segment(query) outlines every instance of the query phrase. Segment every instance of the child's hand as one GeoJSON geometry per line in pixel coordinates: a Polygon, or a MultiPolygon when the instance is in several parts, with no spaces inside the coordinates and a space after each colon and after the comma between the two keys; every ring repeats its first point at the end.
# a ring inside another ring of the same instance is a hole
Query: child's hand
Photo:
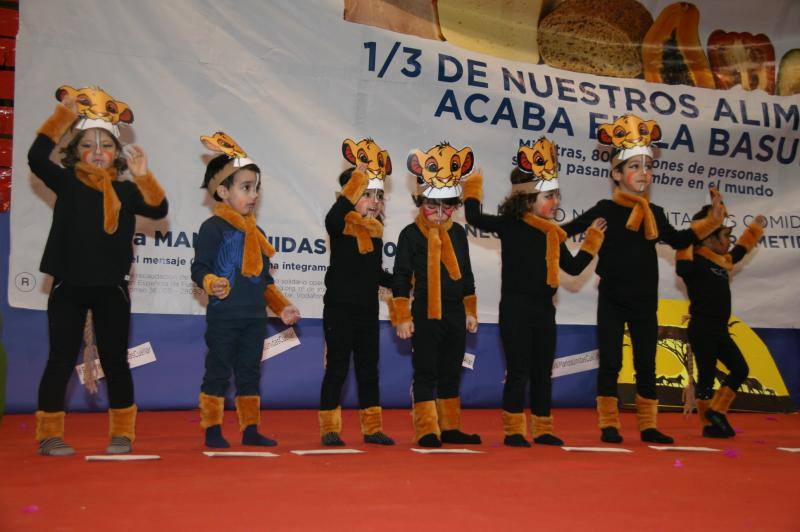
{"type": "Polygon", "coordinates": [[[229,281],[225,278],[219,278],[211,283],[212,295],[220,299],[224,299],[229,295],[230,291],[230,286],[229,281]]]}
{"type": "Polygon", "coordinates": [[[356,171],[357,171],[362,174],[367,175],[368,164],[360,161],[359,162],[356,167],[356,171]]]}
{"type": "Polygon", "coordinates": [[[607,221],[603,218],[598,218],[594,219],[590,227],[591,227],[599,231],[603,232],[606,230],[607,226],[607,221]]]}
{"type": "Polygon", "coordinates": [[[414,332],[414,328],[413,321],[408,321],[399,324],[396,326],[396,330],[398,337],[405,340],[411,338],[414,332]]]}
{"type": "Polygon", "coordinates": [[[720,193],[712,194],[712,215],[715,220],[721,221],[725,218],[726,210],[724,205],[720,193]]]}
{"type": "Polygon", "coordinates": [[[128,145],[123,149],[123,153],[128,166],[133,176],[139,177],[145,175],[147,172],[147,157],[143,149],[137,145],[128,145]]]}
{"type": "Polygon", "coordinates": [[[301,318],[299,310],[295,305],[288,305],[280,312],[280,317],[282,321],[285,325],[292,325],[298,322],[301,318]]]}
{"type": "Polygon", "coordinates": [[[466,318],[466,327],[468,332],[473,333],[477,332],[478,328],[478,319],[474,316],[468,315],[466,318]]]}
{"type": "Polygon", "coordinates": [[[767,220],[765,216],[759,214],[754,218],[754,222],[760,224],[764,229],[767,225],[767,220]]]}

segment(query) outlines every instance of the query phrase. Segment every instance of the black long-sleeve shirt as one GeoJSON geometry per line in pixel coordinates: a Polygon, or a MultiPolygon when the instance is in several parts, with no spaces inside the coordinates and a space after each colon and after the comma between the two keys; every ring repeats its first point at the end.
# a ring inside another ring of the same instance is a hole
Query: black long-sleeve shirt
{"type": "MultiPolygon", "coordinates": [[[[686,284],[690,301],[690,314],[693,320],[699,320],[727,327],[731,312],[731,296],[729,275],[728,270],[720,266],[700,255],[695,253],[692,260],[676,260],[676,271],[686,284]]],[[[746,248],[737,244],[730,252],[731,257],[734,264],[740,261],[747,253],[746,248]]]]}
{"type": "Polygon", "coordinates": [[[391,274],[382,268],[383,242],[381,238],[372,238],[373,251],[363,254],[358,251],[357,237],[342,234],[345,227],[345,216],[350,212],[354,212],[354,206],[346,197],[340,196],[331,208],[325,219],[325,226],[330,238],[330,264],[325,276],[326,291],[324,298],[324,305],[344,305],[358,308],[377,315],[378,307],[378,285],[391,288],[391,274]]]}
{"type": "Polygon", "coordinates": [[[645,305],[655,307],[658,297],[658,269],[656,245],[659,240],[679,250],[698,241],[692,229],[677,230],[668,221],[662,207],[649,203],[659,232],[658,240],[647,240],[644,235],[644,222],[637,232],[626,228],[627,221],[633,209],[620,205],[609,199],[604,199],[572,221],[561,226],[570,236],[584,232],[596,218],[601,217],[608,221],[603,244],[599,251],[596,272],[601,278],[599,291],[608,297],[627,306],[645,305]]]}
{"type": "Polygon", "coordinates": [[[56,195],[52,221],[40,266],[40,271],[73,284],[85,286],[115,285],[123,281],[130,270],[133,256],[132,240],[135,229],[136,215],[157,219],[165,217],[169,211],[166,198],[157,206],[148,206],[136,184],[130,181],[113,181],[112,186],[121,203],[117,230],[112,234],[107,234],[103,228],[104,213],[103,206],[103,193],[84,184],[76,177],[74,168],[64,168],[52,162],[49,157],[56,145],[47,135],[38,134],[28,153],[28,160],[31,171],[45,183],[56,195]]]}
{"type": "MultiPolygon", "coordinates": [[[[399,235],[394,267],[393,288],[393,297],[409,297],[412,286],[412,276],[414,279],[414,301],[426,302],[428,294],[427,258],[428,242],[426,237],[414,222],[405,227],[399,235]]],[[[475,284],[469,254],[466,232],[461,224],[453,223],[448,231],[461,274],[461,279],[452,280],[444,265],[440,263],[441,295],[442,306],[457,304],[462,304],[464,297],[475,294],[475,284]]]]}
{"type": "MultiPolygon", "coordinates": [[[[523,220],[509,216],[498,216],[481,213],[481,205],[478,200],[470,198],[465,201],[465,213],[467,221],[474,226],[487,231],[497,233],[501,241],[501,256],[502,260],[501,279],[501,293],[507,295],[525,295],[536,299],[551,298],[558,289],[547,285],[547,264],[546,260],[547,240],[546,234],[528,224],[523,220]]],[[[560,246],[559,263],[560,268],[570,275],[579,275],[594,257],[582,249],[573,257],[566,245],[562,242],[560,246]]]]}

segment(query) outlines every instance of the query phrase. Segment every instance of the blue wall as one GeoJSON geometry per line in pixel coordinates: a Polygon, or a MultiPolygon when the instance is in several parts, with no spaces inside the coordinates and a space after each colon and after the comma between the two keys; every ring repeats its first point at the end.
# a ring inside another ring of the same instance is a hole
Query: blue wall
{"type": "MultiPolygon", "coordinates": [[[[187,316],[139,314],[133,316],[130,345],[151,341],[158,362],[133,369],[137,403],[141,409],[179,409],[196,407],[205,351],[203,336],[205,328],[204,316],[187,316]]],[[[7,412],[33,412],[36,408],[38,383],[46,361],[48,345],[46,312],[9,308],[7,297],[8,260],[0,263],[0,289],[3,330],[2,337],[8,356],[7,412]]],[[[317,408],[322,374],[323,341],[321,320],[305,319],[295,327],[302,344],[263,363],[261,389],[264,405],[269,408],[317,408]]],[[[477,355],[475,369],[463,371],[462,398],[465,406],[496,407],[500,405],[504,367],[498,327],[493,324],[481,324],[478,335],[468,335],[467,351],[477,355]]],[[[381,382],[382,402],[385,407],[406,407],[410,405],[411,360],[409,342],[398,340],[388,322],[381,322],[381,382]]],[[[755,329],[772,353],[795,403],[800,403],[800,331],[793,329],[755,329]]],[[[554,379],[554,406],[594,406],[595,370],[554,379]]],[[[557,357],[589,351],[597,347],[594,326],[559,325],[557,357]]],[[[98,396],[88,395],[74,375],[68,390],[67,410],[100,410],[108,407],[103,385],[98,396]]],[[[0,253],[9,256],[9,216],[0,213],[0,253]]],[[[342,401],[347,408],[357,406],[354,381],[351,374],[342,401]]],[[[271,320],[269,335],[284,327],[278,320],[271,320]]]]}

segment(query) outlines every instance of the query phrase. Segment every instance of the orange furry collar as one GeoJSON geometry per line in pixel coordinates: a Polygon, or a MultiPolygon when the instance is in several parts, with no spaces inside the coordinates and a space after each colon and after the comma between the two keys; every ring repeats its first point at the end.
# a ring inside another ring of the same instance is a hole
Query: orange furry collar
{"type": "Polygon", "coordinates": [[[442,315],[441,300],[441,276],[440,262],[444,265],[451,279],[456,280],[461,279],[461,273],[451,240],[448,231],[452,226],[452,219],[441,225],[430,224],[421,212],[414,221],[417,226],[428,241],[427,258],[427,278],[428,300],[427,314],[429,319],[441,319],[442,315]]]}
{"type": "Polygon", "coordinates": [[[730,254],[720,255],[714,252],[708,248],[703,246],[696,246],[694,249],[694,253],[703,257],[715,264],[729,271],[733,269],[733,262],[730,254]]]}
{"type": "Polygon", "coordinates": [[[633,209],[626,223],[626,228],[632,231],[638,231],[641,225],[644,221],[644,231],[646,240],[654,240],[658,239],[659,234],[657,225],[648,200],[646,197],[629,194],[616,187],[613,192],[612,196],[612,200],[619,205],[633,209]]]}
{"type": "Polygon", "coordinates": [[[117,172],[115,168],[104,169],[93,165],[82,162],[78,162],[75,166],[75,174],[78,180],[85,185],[93,189],[101,192],[103,197],[103,209],[104,213],[103,228],[107,234],[113,234],[117,231],[121,203],[118,196],[113,188],[112,183],[116,180],[117,172]]]}
{"type": "Polygon", "coordinates": [[[244,216],[237,212],[225,203],[218,203],[214,209],[214,214],[231,224],[235,228],[245,233],[244,247],[241,267],[242,275],[249,277],[260,275],[263,267],[262,253],[271,258],[276,251],[263,234],[257,227],[255,217],[252,213],[244,216]]]}
{"type": "Polygon", "coordinates": [[[540,231],[546,235],[546,252],[547,274],[547,284],[551,287],[556,289],[559,285],[559,274],[560,244],[566,240],[567,236],[566,232],[553,222],[530,213],[526,213],[523,217],[523,222],[540,231]]]}
{"type": "Polygon", "coordinates": [[[345,217],[345,226],[343,232],[344,235],[356,237],[358,248],[360,254],[366,254],[372,252],[374,249],[372,238],[382,238],[384,228],[379,220],[372,218],[366,218],[353,209],[345,217]]]}

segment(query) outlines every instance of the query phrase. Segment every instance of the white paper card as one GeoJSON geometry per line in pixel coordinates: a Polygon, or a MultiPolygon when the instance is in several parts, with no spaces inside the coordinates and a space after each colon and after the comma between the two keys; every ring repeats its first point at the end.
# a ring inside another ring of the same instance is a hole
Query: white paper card
{"type": "Polygon", "coordinates": [[[464,448],[444,449],[435,448],[431,449],[415,448],[411,448],[411,451],[416,452],[422,454],[484,454],[484,451],[478,451],[464,448]]]}
{"type": "Polygon", "coordinates": [[[555,378],[591,370],[599,367],[598,350],[593,350],[587,352],[561,357],[554,360],[552,371],[552,378],[555,378]]]}
{"type": "Polygon", "coordinates": [[[264,361],[301,344],[293,327],[288,327],[282,331],[266,339],[265,338],[261,361],[264,361]]]}
{"type": "MultiPolygon", "coordinates": [[[[146,342],[137,346],[129,348],[127,358],[129,365],[131,369],[147,364],[151,363],[156,361],[156,357],[150,342],[146,342]]],[[[99,359],[94,360],[96,374],[98,379],[104,378],[104,374],[99,359]]],[[[81,384],[84,385],[84,365],[83,363],[76,366],[76,370],[81,384]]]]}
{"type": "Polygon", "coordinates": [[[624,448],[612,447],[568,447],[561,447],[564,451],[585,452],[615,453],[632,453],[633,451],[624,448]]]}
{"type": "Polygon", "coordinates": [[[212,451],[204,451],[203,454],[209,457],[277,457],[281,455],[269,452],[257,452],[235,451],[226,452],[212,451]]]}
{"type": "Polygon", "coordinates": [[[468,353],[465,353],[464,356],[462,363],[462,367],[469,368],[467,369],[473,370],[474,368],[474,364],[476,356],[476,355],[468,353]]]}
{"type": "Polygon", "coordinates": [[[721,451],[720,449],[698,446],[656,446],[650,445],[649,448],[659,451],[679,451],[702,452],[717,452],[721,451]]]}
{"type": "Polygon", "coordinates": [[[132,461],[153,460],[157,460],[161,459],[160,455],[148,455],[125,454],[121,455],[87,455],[85,458],[86,461],[132,461]]]}
{"type": "Polygon", "coordinates": [[[787,452],[796,453],[800,452],[800,448],[792,448],[784,447],[780,447],[776,449],[787,452]]]}
{"type": "Polygon", "coordinates": [[[314,449],[310,450],[291,450],[290,452],[294,454],[302,456],[305,455],[325,455],[348,454],[357,454],[364,453],[364,451],[356,449],[314,449]]]}

